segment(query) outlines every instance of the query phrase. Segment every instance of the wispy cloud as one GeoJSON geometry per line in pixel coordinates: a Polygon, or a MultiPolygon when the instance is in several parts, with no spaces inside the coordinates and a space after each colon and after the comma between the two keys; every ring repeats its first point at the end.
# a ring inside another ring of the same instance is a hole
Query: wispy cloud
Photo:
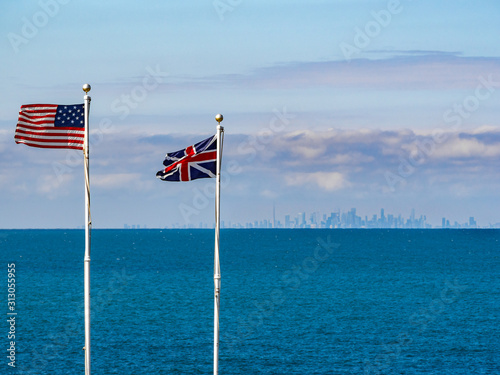
{"type": "Polygon", "coordinates": [[[405,55],[422,56],[433,56],[452,57],[456,57],[463,56],[463,53],[458,51],[448,51],[426,50],[406,50],[384,49],[378,50],[367,50],[363,52],[366,54],[377,54],[377,55],[381,54],[392,57],[397,56],[405,55]]]}
{"type": "MultiPolygon", "coordinates": [[[[478,77],[492,74],[500,81],[500,57],[474,57],[462,56],[460,52],[409,50],[373,50],[369,52],[382,57],[370,59],[361,58],[348,61],[340,60],[300,62],[291,62],[255,69],[246,73],[209,75],[203,76],[169,74],[158,88],[158,92],[181,92],[193,90],[236,89],[285,89],[318,87],[404,90],[427,89],[431,90],[470,89],[476,88],[478,77]]],[[[121,90],[139,82],[137,77],[124,77],[119,81],[104,82],[108,90],[121,90]]]]}
{"type": "Polygon", "coordinates": [[[202,88],[213,89],[214,85],[223,87],[272,88],[282,89],[316,87],[383,89],[468,89],[477,87],[477,80],[479,76],[492,74],[498,78],[500,74],[500,58],[494,57],[465,57],[455,53],[432,51],[396,51],[396,56],[377,59],[357,59],[350,61],[296,62],[261,68],[245,74],[220,75],[208,77],[177,79],[177,83],[171,82],[163,87],[175,86],[183,89],[202,88]]]}
{"type": "Polygon", "coordinates": [[[500,58],[474,57],[463,57],[452,54],[412,54],[381,59],[357,59],[350,62],[341,61],[311,62],[296,63],[260,69],[248,77],[248,83],[252,82],[256,86],[279,87],[283,88],[321,86],[326,87],[379,89],[459,89],[476,88],[478,76],[491,74],[500,78],[500,58]]]}

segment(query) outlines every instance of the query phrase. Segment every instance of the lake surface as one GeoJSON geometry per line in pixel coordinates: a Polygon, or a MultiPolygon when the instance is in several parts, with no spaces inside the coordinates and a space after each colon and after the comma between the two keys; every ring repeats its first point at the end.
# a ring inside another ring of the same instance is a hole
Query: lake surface
{"type": "MultiPolygon", "coordinates": [[[[222,230],[220,258],[222,275],[219,374],[500,374],[500,230],[264,230],[222,230]]],[[[211,374],[213,364],[213,274],[214,230],[156,230],[93,230],[91,263],[92,337],[92,374],[211,374]]],[[[84,248],[84,230],[0,230],[0,257],[4,275],[3,298],[4,326],[0,346],[9,354],[8,270],[15,267],[15,368],[9,366],[10,359],[3,355],[0,364],[0,373],[68,375],[84,372],[83,262],[84,248]]]]}

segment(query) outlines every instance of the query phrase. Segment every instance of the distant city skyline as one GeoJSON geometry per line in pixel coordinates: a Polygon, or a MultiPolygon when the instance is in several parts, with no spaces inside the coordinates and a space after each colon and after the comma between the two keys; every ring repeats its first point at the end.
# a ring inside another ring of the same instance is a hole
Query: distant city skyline
{"type": "MultiPolygon", "coordinates": [[[[452,218],[441,217],[441,225],[433,225],[428,222],[425,214],[416,214],[416,209],[412,209],[410,215],[406,218],[401,214],[386,213],[385,209],[381,208],[379,213],[361,216],[357,214],[357,208],[352,208],[347,211],[338,210],[330,213],[321,213],[316,211],[308,213],[304,211],[294,215],[286,214],[281,218],[276,219],[276,210],[273,206],[273,217],[245,222],[235,222],[227,220],[221,220],[221,229],[228,229],[350,229],[358,228],[363,229],[435,229],[443,228],[448,229],[467,229],[500,228],[500,222],[484,224],[478,223],[474,216],[470,216],[466,222],[460,222],[452,218]]],[[[213,223],[200,222],[186,224],[176,223],[172,225],[166,225],[164,229],[207,229],[215,227],[213,223]]],[[[124,224],[123,229],[157,229],[149,228],[145,225],[135,224],[124,224]]]]}

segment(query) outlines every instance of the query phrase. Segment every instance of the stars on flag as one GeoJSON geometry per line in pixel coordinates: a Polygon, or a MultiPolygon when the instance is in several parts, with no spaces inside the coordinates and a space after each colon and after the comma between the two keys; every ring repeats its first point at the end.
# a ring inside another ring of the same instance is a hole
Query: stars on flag
{"type": "Polygon", "coordinates": [[[80,105],[66,105],[64,106],[59,106],[57,112],[58,114],[56,118],[55,125],[57,128],[58,126],[83,127],[84,125],[84,121],[83,110],[80,105]]]}

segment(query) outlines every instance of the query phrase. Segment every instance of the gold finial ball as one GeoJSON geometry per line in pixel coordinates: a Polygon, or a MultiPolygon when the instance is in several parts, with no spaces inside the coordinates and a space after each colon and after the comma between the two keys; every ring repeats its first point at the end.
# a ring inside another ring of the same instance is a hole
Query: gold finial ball
{"type": "Polygon", "coordinates": [[[87,93],[91,90],[91,86],[88,84],[84,84],[82,88],[85,93],[87,93]]]}
{"type": "Polygon", "coordinates": [[[218,114],[215,116],[215,120],[220,124],[220,123],[223,119],[223,115],[222,114],[218,114]]]}

